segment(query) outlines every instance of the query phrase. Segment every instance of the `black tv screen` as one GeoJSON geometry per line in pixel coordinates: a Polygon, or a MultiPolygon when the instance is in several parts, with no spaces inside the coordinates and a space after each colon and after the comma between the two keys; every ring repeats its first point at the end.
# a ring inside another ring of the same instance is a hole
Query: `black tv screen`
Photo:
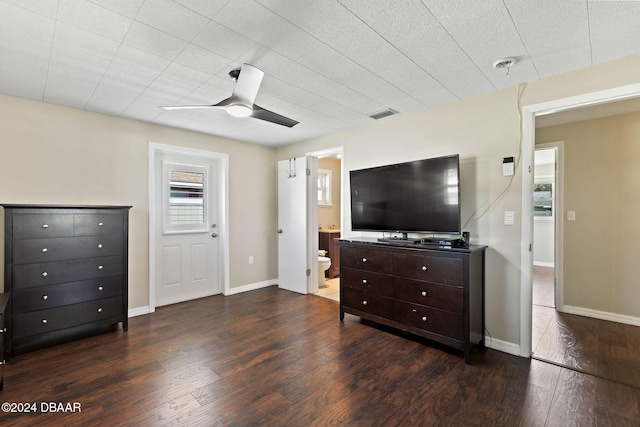
{"type": "Polygon", "coordinates": [[[460,234],[460,226],[459,154],[449,156],[415,161],[365,169],[350,171],[351,209],[352,231],[377,231],[431,233],[460,234]]]}

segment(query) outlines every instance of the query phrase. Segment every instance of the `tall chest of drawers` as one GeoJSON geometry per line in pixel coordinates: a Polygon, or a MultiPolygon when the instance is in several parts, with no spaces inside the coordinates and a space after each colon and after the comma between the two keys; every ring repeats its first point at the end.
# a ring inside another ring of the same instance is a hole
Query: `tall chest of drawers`
{"type": "Polygon", "coordinates": [[[33,205],[3,205],[5,213],[5,292],[11,292],[10,306],[7,329],[6,352],[11,355],[93,334],[120,323],[126,332],[128,325],[128,216],[130,206],[55,206],[33,205]]]}
{"type": "Polygon", "coordinates": [[[341,246],[340,319],[344,320],[344,314],[348,313],[430,339],[463,351],[466,363],[471,363],[471,349],[474,344],[484,347],[484,246],[472,246],[468,249],[427,247],[419,245],[400,246],[352,240],[342,240],[341,246]]]}

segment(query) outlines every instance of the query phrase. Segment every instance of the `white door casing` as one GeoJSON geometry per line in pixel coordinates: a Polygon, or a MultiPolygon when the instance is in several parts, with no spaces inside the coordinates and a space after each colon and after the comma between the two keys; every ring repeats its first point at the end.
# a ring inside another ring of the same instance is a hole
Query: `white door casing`
{"type": "Polygon", "coordinates": [[[226,187],[228,156],[197,150],[193,150],[150,143],[150,293],[149,311],[154,311],[155,307],[217,294],[228,289],[228,262],[227,191],[226,187]],[[183,170],[187,172],[201,172],[206,175],[205,188],[205,217],[203,223],[198,226],[179,226],[173,229],[167,225],[166,217],[170,198],[168,182],[169,170],[183,170]]]}
{"type": "Polygon", "coordinates": [[[317,291],[317,256],[318,238],[317,227],[311,231],[309,224],[317,224],[317,159],[310,157],[299,157],[278,162],[278,284],[280,288],[304,294],[317,291]]]}

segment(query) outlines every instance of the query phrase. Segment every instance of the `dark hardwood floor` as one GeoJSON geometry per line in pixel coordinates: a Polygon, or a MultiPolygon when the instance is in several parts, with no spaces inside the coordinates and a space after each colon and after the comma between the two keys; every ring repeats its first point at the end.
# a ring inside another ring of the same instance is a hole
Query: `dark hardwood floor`
{"type": "Polygon", "coordinates": [[[32,402],[81,403],[82,413],[0,413],[0,424],[15,426],[52,425],[103,426],[400,426],[467,425],[494,426],[638,425],[640,421],[640,390],[549,364],[490,350],[474,352],[472,365],[466,365],[461,353],[450,351],[422,339],[410,339],[348,315],[340,322],[337,302],[311,295],[305,296],[271,287],[228,297],[217,296],[158,309],[156,313],[130,319],[128,332],[118,331],[14,357],[6,367],[4,391],[0,393],[2,402],[32,402]]]}
{"type": "Polygon", "coordinates": [[[553,269],[536,267],[534,277],[533,336],[532,345],[534,358],[631,386],[640,389],[640,327],[582,316],[558,312],[553,307],[553,298],[549,299],[545,290],[550,282],[553,291],[553,269]],[[536,294],[540,296],[538,305],[536,303],[536,294]],[[534,289],[542,283],[539,291],[534,289]]]}

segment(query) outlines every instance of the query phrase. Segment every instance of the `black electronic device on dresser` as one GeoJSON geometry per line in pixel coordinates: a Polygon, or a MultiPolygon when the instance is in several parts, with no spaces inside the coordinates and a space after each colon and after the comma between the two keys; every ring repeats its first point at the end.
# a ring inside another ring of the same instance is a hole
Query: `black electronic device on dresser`
{"type": "Polygon", "coordinates": [[[7,328],[6,353],[12,355],[109,330],[121,322],[124,331],[128,329],[128,240],[129,206],[71,206],[49,205],[5,205],[5,284],[5,291],[11,292],[10,309],[7,328]]]}
{"type": "Polygon", "coordinates": [[[340,320],[344,320],[344,314],[349,313],[365,319],[433,340],[463,351],[466,363],[471,363],[471,348],[476,344],[484,348],[484,274],[485,246],[471,245],[467,248],[443,247],[415,244],[397,244],[363,240],[341,240],[340,320]]]}

